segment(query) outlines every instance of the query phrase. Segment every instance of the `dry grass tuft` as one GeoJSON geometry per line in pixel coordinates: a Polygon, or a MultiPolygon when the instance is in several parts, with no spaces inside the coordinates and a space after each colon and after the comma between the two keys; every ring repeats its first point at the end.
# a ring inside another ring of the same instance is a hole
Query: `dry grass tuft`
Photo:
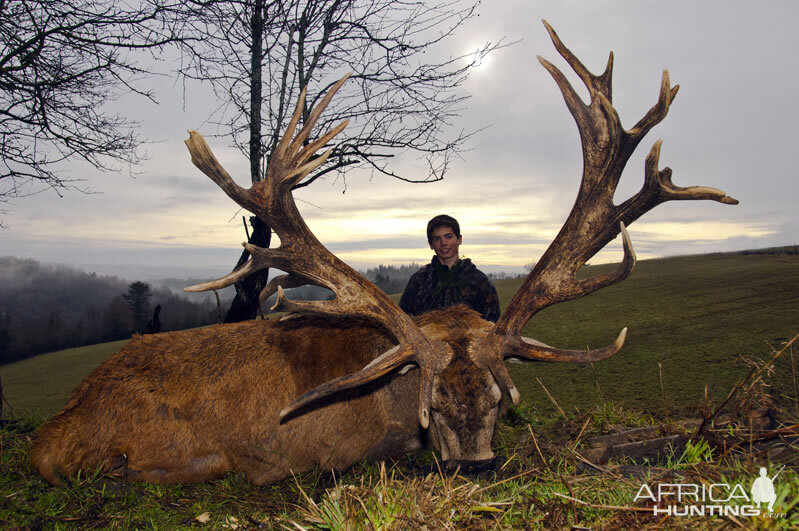
{"type": "Polygon", "coordinates": [[[490,494],[491,486],[484,487],[458,474],[447,475],[440,470],[422,477],[405,476],[400,470],[394,467],[388,472],[385,463],[380,463],[378,476],[360,476],[360,483],[338,483],[333,487],[327,489],[318,501],[313,500],[297,482],[298,487],[306,504],[300,508],[301,521],[291,523],[301,529],[306,525],[333,529],[351,530],[360,529],[401,529],[426,527],[432,529],[501,528],[496,515],[504,513],[503,509],[513,504],[513,499],[498,499],[490,494]]]}

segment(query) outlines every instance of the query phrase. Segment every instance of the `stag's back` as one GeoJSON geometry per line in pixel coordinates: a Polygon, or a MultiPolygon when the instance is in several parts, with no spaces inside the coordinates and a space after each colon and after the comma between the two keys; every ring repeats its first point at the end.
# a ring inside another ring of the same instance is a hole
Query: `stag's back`
{"type": "MultiPolygon", "coordinates": [[[[362,321],[306,317],[283,322],[255,321],[133,338],[129,344],[98,367],[80,383],[61,412],[43,425],[31,449],[31,464],[50,482],[59,483],[58,474],[72,476],[80,469],[104,467],[137,479],[161,481],[196,481],[220,476],[230,469],[242,470],[258,484],[290,469],[309,468],[329,458],[336,432],[341,434],[340,423],[352,422],[355,435],[373,432],[379,438],[388,422],[385,401],[375,391],[381,384],[359,391],[346,405],[339,399],[280,425],[278,411],[304,392],[331,379],[355,372],[392,344],[386,331],[362,321]],[[306,444],[299,448],[296,442],[304,439],[306,444]]],[[[346,462],[350,445],[353,453],[363,455],[363,442],[346,441],[332,452],[346,462]]]]}

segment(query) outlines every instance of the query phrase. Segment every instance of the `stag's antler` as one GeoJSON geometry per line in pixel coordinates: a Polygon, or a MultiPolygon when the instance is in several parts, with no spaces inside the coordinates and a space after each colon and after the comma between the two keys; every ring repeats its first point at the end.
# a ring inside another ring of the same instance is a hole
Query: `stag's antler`
{"type": "Polygon", "coordinates": [[[542,58],[537,58],[556,81],[577,124],[582,142],[584,169],[579,194],[564,226],[533,269],[500,318],[481,350],[485,356],[484,363],[490,367],[496,379],[506,385],[516,404],[519,396],[504,366],[503,358],[518,357],[534,360],[583,362],[599,360],[613,355],[622,347],[626,333],[626,327],[611,345],[597,350],[573,351],[542,346],[521,336],[521,329],[535,313],[550,305],[575,299],[624,279],[632,272],[636,258],[625,227],[659,204],[671,200],[689,200],[710,199],[726,204],[738,204],[736,200],[717,189],[705,187],[678,188],[671,183],[671,169],[658,170],[661,141],[656,141],[646,160],[644,185],[638,193],[620,205],[614,205],[613,197],[624,167],[639,143],[648,132],[665,117],[679,88],[670,86],[668,71],[664,71],[658,101],[632,129],[625,131],[612,104],[612,78],[613,56],[611,51],[604,74],[595,76],[566,48],[550,25],[543,21],[557,50],[587,87],[590,95],[590,104],[584,103],[559,69],[542,58]],[[616,270],[609,274],[582,280],[576,278],[577,271],[594,255],[620,233],[623,237],[624,258],[616,270]]]}
{"type": "Polygon", "coordinates": [[[284,311],[321,313],[330,315],[367,317],[379,322],[394,335],[399,345],[382,356],[358,373],[332,381],[303,395],[280,415],[284,416],[310,402],[339,390],[355,387],[380,376],[403,364],[417,363],[421,370],[419,420],[424,427],[428,427],[432,388],[432,376],[447,365],[452,353],[451,349],[442,343],[432,344],[414,322],[382,291],[327,250],[310,231],[298,211],[291,192],[293,186],[325,161],[332,149],[317,157],[316,153],[347,126],[346,120],[313,142],[306,143],[312,128],[327,105],[349,76],[345,76],[332,87],[309,116],[299,133],[292,139],[302,113],[305,91],[301,94],[294,114],[283,137],[270,158],[265,178],[248,189],[238,186],[217,160],[202,136],[195,131],[189,131],[190,137],[186,142],[194,164],[209,177],[237,203],[260,218],[278,234],[281,244],[278,248],[269,249],[243,243],[252,257],[243,266],[218,280],[189,287],[185,291],[205,291],[225,287],[258,270],[269,267],[285,271],[290,274],[273,279],[261,294],[262,301],[277,289],[278,297],[274,309],[284,311]],[[312,284],[326,287],[335,293],[335,300],[319,302],[290,300],[285,297],[282,287],[312,284]]]}

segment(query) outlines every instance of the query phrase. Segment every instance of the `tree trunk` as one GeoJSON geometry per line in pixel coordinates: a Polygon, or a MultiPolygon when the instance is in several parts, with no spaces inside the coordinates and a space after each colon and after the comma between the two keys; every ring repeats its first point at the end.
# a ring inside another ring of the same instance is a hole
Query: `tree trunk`
{"type": "MultiPolygon", "coordinates": [[[[267,283],[269,269],[264,269],[248,276],[235,284],[236,294],[224,319],[225,323],[239,322],[255,318],[258,314],[260,308],[259,295],[267,283]]],[[[270,246],[271,236],[271,229],[257,217],[253,216],[249,219],[253,230],[248,240],[251,244],[266,248],[270,246]]],[[[244,250],[235,268],[243,265],[249,257],[249,252],[244,250]]]]}
{"type": "MultiPolygon", "coordinates": [[[[260,168],[262,161],[261,116],[262,98],[262,42],[264,29],[263,12],[265,8],[265,0],[256,0],[250,21],[251,41],[250,58],[251,70],[249,74],[250,88],[250,103],[249,122],[250,134],[249,147],[251,180],[253,184],[262,180],[260,168]]],[[[224,319],[225,323],[239,322],[255,318],[260,310],[259,296],[268,281],[268,268],[251,275],[235,284],[236,294],[224,319]]],[[[263,221],[256,217],[251,217],[250,222],[253,230],[248,242],[268,249],[271,239],[271,230],[263,221]]],[[[243,265],[249,257],[249,253],[244,250],[235,268],[243,265]]]]}

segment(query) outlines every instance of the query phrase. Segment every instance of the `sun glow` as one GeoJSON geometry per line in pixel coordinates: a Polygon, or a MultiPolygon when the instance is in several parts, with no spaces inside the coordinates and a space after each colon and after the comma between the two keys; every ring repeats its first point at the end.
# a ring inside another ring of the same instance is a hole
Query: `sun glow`
{"type": "Polygon", "coordinates": [[[467,50],[463,55],[464,58],[471,67],[474,72],[482,72],[488,69],[492,62],[493,58],[492,54],[487,51],[488,43],[482,42],[482,43],[471,45],[466,48],[467,50]]]}

